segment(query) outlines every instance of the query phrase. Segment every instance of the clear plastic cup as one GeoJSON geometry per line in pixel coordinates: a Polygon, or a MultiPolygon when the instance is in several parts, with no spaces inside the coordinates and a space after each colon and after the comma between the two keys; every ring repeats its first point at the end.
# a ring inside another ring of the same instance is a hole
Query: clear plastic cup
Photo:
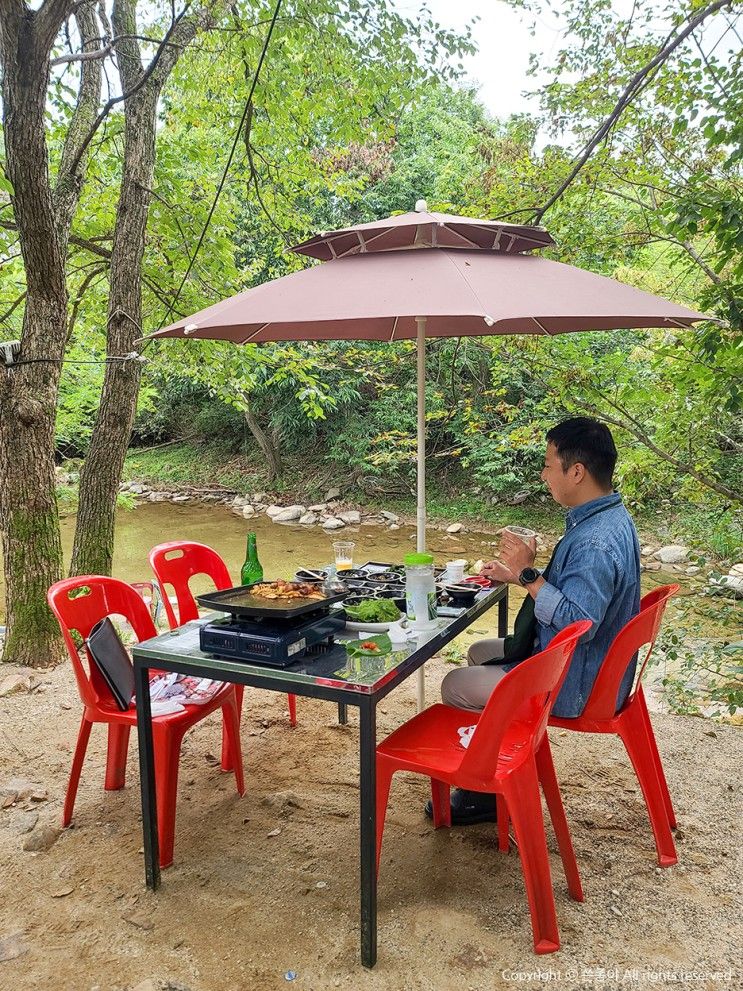
{"type": "Polygon", "coordinates": [[[503,532],[507,532],[521,539],[524,543],[528,544],[531,539],[537,536],[536,532],[532,529],[515,525],[509,525],[503,528],[503,532]]]}
{"type": "Polygon", "coordinates": [[[333,543],[336,568],[338,572],[348,570],[353,567],[353,551],[356,543],[349,541],[337,541],[333,543]]]}

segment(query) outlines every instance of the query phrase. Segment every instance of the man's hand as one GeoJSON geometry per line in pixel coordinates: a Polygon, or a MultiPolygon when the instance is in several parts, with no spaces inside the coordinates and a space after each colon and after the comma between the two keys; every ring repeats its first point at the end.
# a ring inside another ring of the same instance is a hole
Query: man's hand
{"type": "Polygon", "coordinates": [[[528,544],[508,531],[501,533],[499,553],[500,558],[506,569],[516,576],[515,581],[518,582],[518,576],[522,570],[533,565],[536,555],[536,543],[535,538],[530,538],[528,544]]]}
{"type": "Polygon", "coordinates": [[[518,575],[514,574],[509,568],[504,565],[502,561],[496,559],[485,563],[480,573],[486,577],[496,582],[511,583],[518,584],[518,575]]]}

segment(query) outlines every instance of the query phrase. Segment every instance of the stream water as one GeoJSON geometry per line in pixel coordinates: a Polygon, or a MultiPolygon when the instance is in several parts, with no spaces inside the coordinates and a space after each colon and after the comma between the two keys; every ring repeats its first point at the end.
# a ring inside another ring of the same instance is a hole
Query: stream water
{"type": "MultiPolygon", "coordinates": [[[[415,548],[414,526],[404,525],[398,530],[391,530],[386,526],[365,525],[344,528],[340,535],[326,533],[320,528],[276,524],[263,514],[246,521],[224,506],[201,503],[174,504],[164,503],[141,503],[135,508],[118,510],[113,575],[128,581],[143,581],[152,578],[147,556],[150,548],[163,541],[183,539],[199,541],[213,547],[225,560],[237,585],[245,551],[246,534],[249,530],[256,531],[259,555],[266,578],[291,577],[299,566],[320,566],[332,560],[332,541],[338,538],[355,541],[354,564],[361,564],[370,560],[400,564],[404,555],[415,548]]],[[[497,537],[492,534],[470,531],[453,537],[439,530],[432,529],[427,532],[427,547],[434,555],[436,564],[441,565],[454,558],[464,557],[471,561],[492,556],[497,537]]],[[[61,525],[65,564],[69,563],[76,519],[71,515],[63,518],[61,525]]],[[[683,581],[684,575],[669,575],[653,572],[643,574],[644,591],[668,581],[683,581]]],[[[478,622],[478,632],[495,629],[495,611],[478,622]]],[[[523,595],[520,589],[511,589],[511,613],[517,609],[523,595]]],[[[0,568],[0,623],[4,617],[4,576],[0,568]]],[[[196,578],[192,586],[195,592],[210,590],[209,580],[196,578]]],[[[537,564],[546,564],[546,558],[537,564]]]]}

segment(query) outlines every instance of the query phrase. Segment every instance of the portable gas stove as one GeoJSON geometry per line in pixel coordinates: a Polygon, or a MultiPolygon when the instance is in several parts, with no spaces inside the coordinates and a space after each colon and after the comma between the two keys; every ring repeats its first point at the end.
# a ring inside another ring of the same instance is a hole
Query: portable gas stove
{"type": "Polygon", "coordinates": [[[232,616],[206,624],[200,630],[200,648],[205,653],[277,667],[286,667],[304,655],[323,652],[332,648],[335,633],[344,628],[346,620],[345,614],[341,609],[330,613],[324,611],[291,619],[249,619],[232,616]]]}

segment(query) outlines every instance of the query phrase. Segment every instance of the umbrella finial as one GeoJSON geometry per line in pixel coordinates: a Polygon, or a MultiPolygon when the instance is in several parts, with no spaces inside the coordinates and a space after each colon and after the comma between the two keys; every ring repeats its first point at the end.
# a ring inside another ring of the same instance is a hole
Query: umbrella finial
{"type": "Polygon", "coordinates": [[[420,199],[416,201],[415,208],[415,212],[427,212],[428,210],[427,201],[424,199],[420,199]]]}

